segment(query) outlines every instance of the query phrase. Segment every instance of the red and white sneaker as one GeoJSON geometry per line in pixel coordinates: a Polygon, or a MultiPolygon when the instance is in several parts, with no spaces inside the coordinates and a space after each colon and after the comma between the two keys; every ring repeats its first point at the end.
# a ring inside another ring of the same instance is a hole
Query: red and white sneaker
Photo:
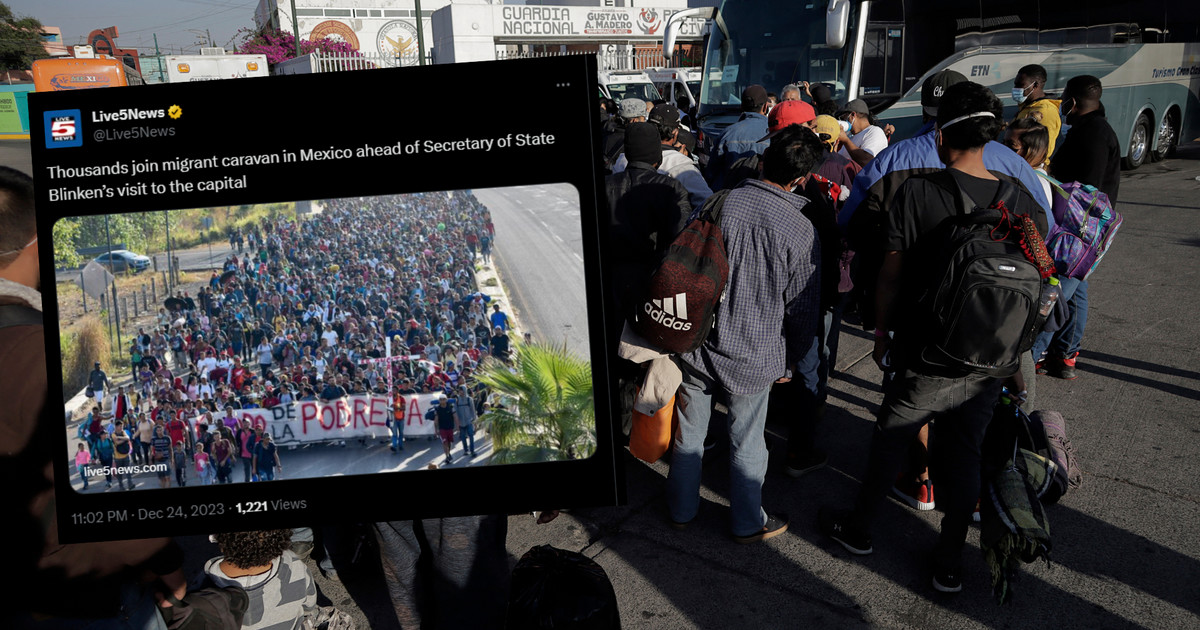
{"type": "Polygon", "coordinates": [[[893,493],[911,507],[921,511],[933,510],[935,506],[933,486],[931,480],[917,481],[903,475],[893,487],[893,493]]]}

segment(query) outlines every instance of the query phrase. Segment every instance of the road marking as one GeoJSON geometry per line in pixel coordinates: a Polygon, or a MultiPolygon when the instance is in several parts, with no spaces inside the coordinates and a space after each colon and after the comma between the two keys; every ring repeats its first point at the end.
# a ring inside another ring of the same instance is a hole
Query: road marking
{"type": "Polygon", "coordinates": [[[548,225],[545,221],[541,220],[539,220],[539,222],[542,226],[548,230],[550,229],[548,225]]]}
{"type": "Polygon", "coordinates": [[[581,255],[577,252],[572,252],[572,255],[577,258],[580,262],[583,262],[583,259],[581,255]]]}
{"type": "Polygon", "coordinates": [[[565,243],[563,239],[557,234],[553,234],[553,237],[561,243],[565,243]]]}

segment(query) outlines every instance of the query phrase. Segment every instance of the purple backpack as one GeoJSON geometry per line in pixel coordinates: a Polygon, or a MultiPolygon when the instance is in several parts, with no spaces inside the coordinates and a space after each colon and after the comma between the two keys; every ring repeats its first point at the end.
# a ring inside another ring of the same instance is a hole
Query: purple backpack
{"type": "Polygon", "coordinates": [[[1052,208],[1055,224],[1046,237],[1046,248],[1055,262],[1058,273],[1072,278],[1085,279],[1093,272],[1110,246],[1123,221],[1121,214],[1114,211],[1106,195],[1094,187],[1076,182],[1060,184],[1047,177],[1053,185],[1052,208]]]}

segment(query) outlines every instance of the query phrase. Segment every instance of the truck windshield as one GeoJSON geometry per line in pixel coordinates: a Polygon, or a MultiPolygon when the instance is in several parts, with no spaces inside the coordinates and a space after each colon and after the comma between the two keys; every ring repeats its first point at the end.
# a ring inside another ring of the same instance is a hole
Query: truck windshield
{"type": "Polygon", "coordinates": [[[609,83],[607,87],[612,98],[619,103],[622,100],[628,98],[635,98],[648,101],[652,101],[662,99],[659,93],[652,83],[609,83]]]}
{"type": "MultiPolygon", "coordinates": [[[[735,114],[740,111],[741,90],[753,84],[762,84],[769,92],[778,92],[784,85],[804,81],[829,83],[834,89],[834,98],[844,102],[849,75],[850,41],[842,49],[832,49],[825,46],[827,0],[809,0],[805,2],[790,0],[726,0],[722,5],[709,37],[698,116],[702,119],[707,116],[735,114]]],[[[852,3],[850,30],[854,29],[858,3],[852,3]]]]}

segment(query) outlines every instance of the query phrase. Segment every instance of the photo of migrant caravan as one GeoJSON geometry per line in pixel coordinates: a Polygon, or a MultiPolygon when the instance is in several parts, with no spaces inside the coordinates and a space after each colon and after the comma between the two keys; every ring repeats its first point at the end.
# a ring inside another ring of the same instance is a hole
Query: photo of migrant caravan
{"type": "Polygon", "coordinates": [[[76,251],[60,253],[57,292],[68,417],[66,433],[76,492],[97,493],[590,458],[597,444],[578,192],[572,185],[560,184],[436,192],[64,218],[54,227],[76,251]]]}

